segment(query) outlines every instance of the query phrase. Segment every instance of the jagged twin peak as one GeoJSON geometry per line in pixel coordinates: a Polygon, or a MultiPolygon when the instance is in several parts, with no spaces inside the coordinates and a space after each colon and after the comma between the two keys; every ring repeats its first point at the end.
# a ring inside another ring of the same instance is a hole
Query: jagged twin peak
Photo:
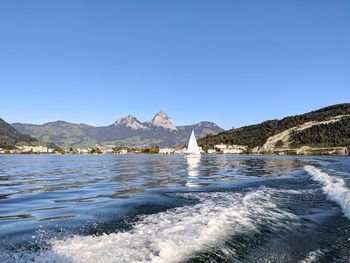
{"type": "Polygon", "coordinates": [[[165,112],[161,111],[159,111],[153,118],[153,119],[147,122],[149,125],[150,126],[163,128],[172,131],[177,131],[177,128],[173,123],[171,119],[165,112]]]}
{"type": "Polygon", "coordinates": [[[140,129],[145,129],[153,127],[159,128],[163,128],[172,131],[177,131],[177,128],[173,123],[171,119],[167,114],[162,111],[160,111],[154,116],[152,120],[151,120],[146,123],[142,123],[134,117],[130,115],[125,115],[127,116],[118,119],[114,124],[116,126],[124,126],[135,130],[140,129]]]}
{"type": "Polygon", "coordinates": [[[147,126],[144,125],[134,117],[130,115],[125,115],[127,116],[118,119],[114,124],[116,126],[124,126],[133,129],[137,130],[138,129],[147,129],[147,126]]]}

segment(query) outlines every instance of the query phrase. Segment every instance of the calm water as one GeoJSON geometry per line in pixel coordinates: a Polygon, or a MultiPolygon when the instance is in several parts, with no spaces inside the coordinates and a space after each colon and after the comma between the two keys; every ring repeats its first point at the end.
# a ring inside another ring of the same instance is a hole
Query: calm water
{"type": "Polygon", "coordinates": [[[0,262],[350,262],[350,157],[287,157],[216,155],[206,155],[198,159],[187,159],[183,156],[136,155],[0,155],[0,262]]]}

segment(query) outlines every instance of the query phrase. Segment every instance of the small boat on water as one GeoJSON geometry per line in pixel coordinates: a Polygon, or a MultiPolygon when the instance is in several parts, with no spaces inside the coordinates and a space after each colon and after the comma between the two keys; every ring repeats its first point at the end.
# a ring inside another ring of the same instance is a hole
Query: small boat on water
{"type": "Polygon", "coordinates": [[[187,157],[199,157],[201,155],[194,132],[194,130],[193,129],[189,140],[187,149],[186,153],[185,153],[187,157]]]}

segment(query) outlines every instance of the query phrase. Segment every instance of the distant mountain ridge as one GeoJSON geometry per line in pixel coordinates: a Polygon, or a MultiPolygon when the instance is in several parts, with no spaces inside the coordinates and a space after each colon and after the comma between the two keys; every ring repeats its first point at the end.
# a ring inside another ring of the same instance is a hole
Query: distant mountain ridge
{"type": "Polygon", "coordinates": [[[350,103],[344,103],[326,107],[300,115],[286,117],[280,120],[269,120],[258,124],[246,126],[240,128],[228,130],[213,136],[209,135],[199,140],[199,144],[206,149],[211,148],[215,145],[220,143],[229,144],[245,145],[252,149],[256,149],[266,147],[285,146],[285,144],[295,147],[307,146],[320,147],[336,147],[334,146],[350,147],[350,103]],[[275,142],[277,145],[272,145],[271,142],[275,142]],[[280,140],[277,140],[273,137],[280,138],[280,140]]]}
{"type": "Polygon", "coordinates": [[[114,123],[108,126],[102,126],[98,127],[85,124],[76,124],[63,121],[50,122],[41,125],[18,123],[13,123],[12,126],[22,133],[27,134],[42,141],[50,142],[62,147],[92,147],[109,145],[133,147],[166,146],[179,146],[186,143],[193,128],[197,137],[200,138],[210,134],[216,134],[224,130],[212,122],[203,121],[193,125],[177,126],[173,123],[171,119],[164,111],[160,111],[150,120],[146,122],[141,122],[135,117],[129,114],[116,120],[114,123]]]}

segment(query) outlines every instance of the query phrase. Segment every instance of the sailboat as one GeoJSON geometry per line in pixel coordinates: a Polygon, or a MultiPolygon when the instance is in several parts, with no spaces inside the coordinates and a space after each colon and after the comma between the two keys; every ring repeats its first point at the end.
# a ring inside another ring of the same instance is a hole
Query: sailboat
{"type": "Polygon", "coordinates": [[[191,157],[199,157],[201,153],[200,152],[194,132],[194,130],[193,129],[188,143],[188,147],[186,152],[186,156],[191,157]]]}

